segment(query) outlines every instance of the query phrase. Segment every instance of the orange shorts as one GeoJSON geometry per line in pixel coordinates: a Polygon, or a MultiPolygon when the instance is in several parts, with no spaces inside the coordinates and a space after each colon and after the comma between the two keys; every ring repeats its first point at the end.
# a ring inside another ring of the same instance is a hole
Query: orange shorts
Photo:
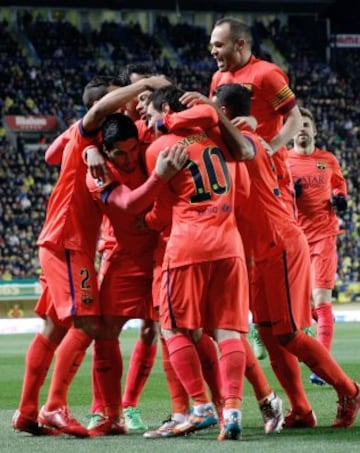
{"type": "Polygon", "coordinates": [[[39,278],[42,291],[40,296],[35,306],[34,310],[36,314],[40,317],[44,319],[48,317],[52,319],[56,325],[60,325],[66,328],[70,328],[72,324],[72,320],[68,319],[65,321],[60,321],[57,316],[56,311],[51,298],[50,293],[45,276],[42,274],[39,278]]]}
{"type": "Polygon", "coordinates": [[[284,250],[275,256],[256,264],[252,281],[250,306],[255,324],[272,327],[274,334],[288,334],[311,325],[311,302],[310,257],[305,235],[301,234],[296,237],[290,238],[284,250]]]}
{"type": "Polygon", "coordinates": [[[100,253],[100,257],[98,273],[98,287],[101,287],[102,282],[108,266],[111,255],[113,254],[114,248],[103,248],[100,253]]]}
{"type": "Polygon", "coordinates": [[[153,303],[154,307],[159,307],[160,302],[160,292],[162,276],[162,266],[157,264],[154,268],[153,276],[152,293],[153,303]]]}
{"type": "Polygon", "coordinates": [[[230,258],[209,262],[199,263],[163,271],[160,293],[160,323],[162,328],[169,329],[181,328],[194,330],[202,327],[209,331],[219,328],[229,330],[233,330],[246,333],[248,329],[249,298],[247,269],[245,263],[239,258],[230,258]]]}
{"type": "MultiPolygon", "coordinates": [[[[96,271],[94,267],[94,261],[89,256],[77,251],[69,250],[57,251],[44,247],[39,247],[39,257],[41,266],[47,285],[51,301],[54,307],[57,318],[61,321],[68,321],[75,317],[100,315],[100,310],[96,271]]],[[[44,298],[49,296],[45,294],[44,298]]]]}
{"type": "Polygon", "coordinates": [[[336,247],[337,236],[330,236],[310,244],[309,243],[311,264],[311,280],[312,288],[320,288],[333,289],[335,285],[335,279],[338,259],[336,247]]]}
{"type": "Polygon", "coordinates": [[[100,288],[101,313],[104,315],[125,317],[131,319],[150,319],[155,320],[155,312],[152,301],[152,275],[147,272],[130,275],[121,271],[121,256],[113,257],[107,263],[100,288]]]}

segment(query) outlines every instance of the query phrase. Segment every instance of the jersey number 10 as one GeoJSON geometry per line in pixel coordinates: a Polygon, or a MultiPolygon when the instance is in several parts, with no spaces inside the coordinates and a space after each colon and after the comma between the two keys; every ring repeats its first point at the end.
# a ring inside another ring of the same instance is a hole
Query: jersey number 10
{"type": "Polygon", "coordinates": [[[207,201],[211,199],[213,193],[221,195],[229,191],[231,184],[231,180],[228,168],[222,151],[218,148],[208,148],[203,151],[202,158],[203,162],[199,164],[189,159],[188,167],[192,175],[196,191],[196,193],[190,197],[191,203],[199,203],[207,201]],[[223,186],[219,182],[218,175],[222,172],[223,186]],[[216,160],[219,164],[215,169],[216,160]]]}

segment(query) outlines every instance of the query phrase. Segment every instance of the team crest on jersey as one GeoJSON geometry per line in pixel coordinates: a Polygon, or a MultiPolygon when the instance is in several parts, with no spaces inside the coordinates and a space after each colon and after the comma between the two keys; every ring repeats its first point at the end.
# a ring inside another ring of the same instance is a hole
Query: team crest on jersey
{"type": "Polygon", "coordinates": [[[324,162],[317,162],[316,164],[318,169],[321,170],[325,170],[326,168],[326,163],[324,162]]]}
{"type": "Polygon", "coordinates": [[[83,291],[81,297],[82,304],[88,306],[92,304],[94,299],[93,300],[93,296],[91,292],[83,291]]]}

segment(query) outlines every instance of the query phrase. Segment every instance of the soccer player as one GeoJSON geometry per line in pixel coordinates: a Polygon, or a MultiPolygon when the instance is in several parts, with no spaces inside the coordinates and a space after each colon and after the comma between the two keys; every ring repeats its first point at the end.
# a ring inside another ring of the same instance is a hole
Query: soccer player
{"type": "MultiPolygon", "coordinates": [[[[280,431],[284,420],[282,408],[282,401],[273,391],[267,380],[265,375],[250,346],[245,335],[242,335],[246,357],[246,364],[245,375],[251,384],[254,392],[257,399],[264,423],[264,430],[266,434],[280,431]]],[[[193,112],[194,108],[177,114],[176,113],[163,118],[164,126],[170,131],[175,131],[180,127],[192,126],[197,125],[206,131],[211,135],[211,128],[215,125],[211,123],[211,118],[207,118],[197,111],[193,112]]],[[[253,118],[247,116],[245,117],[237,114],[236,103],[236,92],[230,90],[231,98],[231,107],[229,102],[221,106],[224,112],[238,128],[247,128],[253,130],[254,126],[253,118]]],[[[179,99],[188,106],[195,105],[200,101],[212,105],[216,105],[200,93],[187,92],[179,99]]],[[[243,185],[239,183],[245,178],[242,172],[237,181],[237,193],[238,203],[235,213],[241,212],[243,200],[247,198],[248,194],[244,189],[243,185]]],[[[251,270],[251,251],[247,257],[249,269],[251,270]]],[[[241,228],[242,218],[237,215],[240,220],[239,225],[241,228]]],[[[245,165],[246,164],[239,164],[238,170],[245,165]]],[[[244,244],[245,251],[247,251],[247,243],[244,244]]]]}
{"type": "MultiPolygon", "coordinates": [[[[143,319],[141,322],[140,337],[136,342],[131,356],[124,389],[123,398],[124,413],[126,424],[129,430],[134,431],[147,430],[148,426],[142,419],[138,402],[143,389],[151,372],[155,360],[157,349],[157,343],[159,332],[157,317],[153,315],[152,319],[143,319]]],[[[154,139],[154,134],[152,129],[147,126],[146,110],[147,100],[150,90],[146,90],[140,93],[127,103],[125,112],[135,123],[137,127],[139,135],[139,140],[141,144],[140,157],[140,166],[144,166],[144,155],[146,148],[154,139]]],[[[150,65],[142,63],[129,63],[121,68],[114,81],[121,86],[131,85],[139,80],[154,74],[153,68],[150,65]]]]}
{"type": "MultiPolygon", "coordinates": [[[[134,89],[122,88],[104,95],[107,91],[107,85],[102,94],[105,99],[95,103],[80,121],[71,128],[69,140],[64,151],[60,175],[49,200],[46,219],[38,240],[40,260],[48,290],[40,300],[50,304],[40,313],[48,319],[42,334],[36,337],[27,358],[24,385],[19,410],[14,414],[12,425],[16,429],[37,434],[46,434],[50,432],[62,432],[81,437],[89,436],[88,432],[75,418],[70,412],[67,405],[67,394],[69,386],[92,340],[100,334],[100,311],[94,259],[96,245],[102,214],[92,199],[86,187],[85,179],[87,168],[83,159],[83,151],[89,145],[99,142],[98,130],[105,117],[114,111],[125,102],[134,96],[134,89]],[[38,414],[38,394],[45,378],[55,350],[59,344],[54,371],[46,403],[38,414]],[[46,361],[40,363],[42,357],[46,357],[46,361]],[[37,392],[32,396],[32,389],[37,392]],[[39,383],[34,382],[40,377],[39,383]]],[[[161,86],[159,79],[147,79],[146,83],[139,82],[135,89],[135,94],[145,90],[153,82],[155,86],[161,86]]],[[[124,432],[124,427],[108,418],[109,429],[120,434],[124,432]]]]}
{"type": "MultiPolygon", "coordinates": [[[[123,398],[124,415],[127,428],[131,430],[147,430],[147,425],[142,421],[137,403],[155,361],[158,332],[157,322],[149,318],[141,321],[140,337],[135,344],[130,361],[123,398]]],[[[120,73],[119,77],[112,79],[110,88],[114,89],[117,85],[122,86],[127,86],[147,77],[149,77],[150,69],[147,65],[137,64],[132,64],[126,66],[120,73]]],[[[98,243],[98,252],[104,255],[104,262],[106,262],[106,257],[113,248],[116,241],[114,237],[113,228],[105,215],[101,227],[101,237],[98,243]]],[[[88,429],[94,428],[102,417],[103,406],[98,386],[94,378],[95,370],[92,383],[93,389],[92,394],[91,415],[88,429]]],[[[136,95],[143,99],[148,89],[139,94],[138,85],[131,85],[130,92],[126,103],[122,105],[122,110],[131,117],[138,118],[136,95]]],[[[153,136],[152,131],[147,128],[144,119],[135,121],[139,131],[139,139],[142,145],[141,154],[143,155],[144,149],[153,136]]],[[[93,162],[92,168],[95,176],[100,176],[96,170],[103,161],[99,153],[92,153],[88,160],[88,165],[93,162]]],[[[66,133],[60,142],[62,144],[66,139],[66,133]]],[[[94,361],[96,361],[96,352],[94,352],[94,361]]],[[[55,160],[51,155],[47,158],[55,160]]],[[[85,106],[88,99],[84,99],[85,106]]],[[[166,84],[165,79],[160,78],[166,84]]],[[[52,154],[56,156],[53,149],[52,154]]]]}
{"type": "MultiPolygon", "coordinates": [[[[145,385],[155,359],[158,334],[158,323],[149,318],[141,321],[141,335],[135,346],[131,357],[122,402],[127,429],[139,431],[147,428],[141,418],[139,409],[137,405],[141,392],[145,385]]],[[[176,424],[182,422],[187,418],[189,410],[189,402],[187,394],[182,387],[174,372],[168,359],[168,353],[166,344],[161,337],[163,363],[173,407],[172,419],[164,424],[157,430],[148,431],[144,436],[148,438],[163,437],[175,434],[170,428],[176,424]]],[[[200,356],[206,382],[211,392],[211,396],[220,418],[222,411],[222,401],[221,386],[216,349],[213,340],[207,335],[203,334],[196,343],[196,347],[200,356]]],[[[153,129],[148,127],[146,114],[147,98],[152,90],[147,90],[140,93],[137,98],[136,109],[140,115],[140,119],[135,122],[138,129],[141,144],[140,157],[140,168],[146,145],[154,139],[153,129]]],[[[153,292],[153,299],[156,307],[158,302],[159,271],[163,255],[165,233],[162,230],[159,234],[159,243],[155,252],[155,258],[156,266],[154,271],[153,292]]],[[[94,427],[102,416],[103,406],[95,378],[93,381],[92,415],[88,428],[94,427]]],[[[105,220],[102,225],[102,237],[101,244],[106,256],[113,245],[113,229],[105,215],[105,220]]],[[[125,80],[116,83],[131,83],[145,77],[146,73],[142,74],[144,65],[126,65],[127,72],[122,70],[121,74],[126,74],[125,80]]],[[[129,115],[128,106],[136,103],[128,102],[125,114],[129,115]]]]}
{"type": "MultiPolygon", "coordinates": [[[[257,133],[266,140],[274,154],[274,162],[276,166],[279,185],[281,191],[290,211],[295,215],[295,205],[292,181],[286,164],[287,152],[286,145],[300,128],[301,118],[294,93],[289,86],[288,77],[281,68],[270,62],[255,57],[252,51],[253,40],[250,28],[244,23],[233,17],[223,17],[216,22],[211,33],[210,42],[210,52],[217,62],[218,70],[213,74],[210,87],[210,99],[217,86],[228,83],[241,83],[248,87],[252,94],[251,114],[258,120],[257,133]]],[[[250,331],[250,335],[257,358],[262,359],[266,357],[266,352],[259,337],[255,323],[250,331]]]]}
{"type": "MultiPolygon", "coordinates": [[[[145,438],[152,438],[173,436],[174,432],[173,428],[187,419],[190,409],[190,402],[186,391],[179,380],[171,365],[166,342],[162,336],[160,336],[162,351],[163,368],[165,373],[172,406],[172,412],[170,418],[165,420],[160,427],[154,430],[147,431],[144,435],[145,438]]],[[[200,358],[205,381],[209,388],[212,398],[220,422],[222,413],[222,388],[216,347],[214,341],[208,335],[204,334],[194,343],[200,358]]],[[[144,221],[146,226],[154,230],[158,231],[158,244],[155,251],[155,263],[153,285],[153,301],[155,310],[158,316],[159,293],[161,281],[161,270],[163,257],[168,237],[171,227],[171,215],[160,223],[153,212],[150,212],[145,215],[144,221]]],[[[155,132],[153,128],[148,125],[149,120],[147,114],[148,100],[152,91],[148,90],[139,94],[136,109],[140,116],[140,120],[136,121],[139,132],[139,137],[144,144],[151,142],[155,139],[155,132]]],[[[127,380],[126,387],[130,388],[131,384],[127,380]]],[[[161,203],[167,203],[165,199],[161,199],[161,203]]],[[[126,391],[123,398],[125,399],[126,391]]]]}
{"type": "MultiPolygon", "coordinates": [[[[212,141],[200,128],[193,127],[162,135],[146,151],[147,167],[151,170],[156,156],[163,145],[177,142],[187,144],[189,159],[187,167],[170,181],[169,188],[173,195],[172,214],[172,227],[166,247],[163,263],[162,283],[160,295],[160,320],[162,332],[166,340],[172,365],[193,402],[193,410],[187,421],[175,427],[174,432],[185,434],[209,425],[208,421],[214,419],[214,408],[210,402],[204,384],[200,360],[193,340],[201,336],[202,328],[212,333],[220,348],[220,370],[222,379],[224,400],[223,421],[218,440],[239,439],[241,434],[241,404],[245,366],[244,347],[241,338],[241,332],[248,332],[248,284],[242,244],[234,216],[236,165],[234,159],[228,151],[218,130],[217,142],[212,141]]],[[[155,124],[162,115],[186,109],[177,99],[184,93],[174,86],[156,90],[152,95],[148,110],[151,124],[155,124]]],[[[246,153],[247,145],[240,138],[237,130],[225,117],[222,124],[227,138],[232,140],[234,153],[246,153]]],[[[216,112],[211,108],[216,118],[216,112]]]]}
{"type": "Polygon", "coordinates": [[[286,165],[287,150],[286,145],[294,136],[301,127],[301,117],[294,93],[289,86],[288,77],[281,68],[270,62],[255,57],[252,52],[252,35],[249,27],[234,17],[224,17],[216,22],[210,36],[210,52],[217,62],[218,70],[213,74],[210,87],[210,99],[217,86],[228,83],[237,83],[244,84],[251,92],[252,97],[251,112],[258,122],[256,132],[268,142],[274,153],[274,159],[280,188],[285,197],[290,209],[293,209],[293,189],[289,172],[286,165]]]}
{"type": "MultiPolygon", "coordinates": [[[[145,313],[148,319],[141,319],[140,337],[136,342],[131,356],[122,399],[122,403],[127,428],[131,431],[147,430],[147,425],[142,421],[140,410],[137,406],[140,396],[149,376],[156,357],[158,333],[158,323],[145,313]]],[[[153,130],[147,127],[144,115],[141,111],[142,105],[146,101],[147,93],[151,92],[147,89],[142,92],[134,91],[133,97],[128,100],[121,110],[129,116],[137,125],[141,145],[140,154],[140,167],[143,166],[144,153],[147,145],[154,139],[153,130]]],[[[153,72],[149,65],[140,63],[132,63],[123,66],[113,80],[114,86],[131,86],[140,80],[150,76],[153,72]]],[[[101,249],[100,253],[105,253],[103,262],[106,262],[106,257],[113,248],[115,240],[112,226],[106,216],[102,225],[101,240],[99,245],[101,249]]],[[[88,427],[92,427],[96,423],[102,411],[102,403],[96,383],[93,379],[93,397],[91,407],[91,415],[88,427]]],[[[96,360],[96,352],[94,352],[94,360],[96,360]]]]}
{"type": "MultiPolygon", "coordinates": [[[[245,160],[251,179],[250,197],[242,205],[244,227],[242,233],[247,243],[251,245],[254,264],[251,283],[252,289],[252,312],[263,340],[268,350],[272,366],[277,377],[286,392],[292,407],[285,417],[284,427],[316,427],[317,420],[307,400],[302,384],[299,360],[306,365],[335,389],[338,396],[337,414],[332,426],[336,428],[352,426],[360,408],[360,386],[347,376],[323,345],[313,338],[305,334],[301,329],[309,325],[311,315],[310,302],[311,287],[310,280],[310,255],[305,236],[287,209],[278,186],[274,166],[260,139],[250,132],[242,131],[254,148],[253,159],[245,160]]],[[[236,108],[243,115],[249,114],[251,94],[245,87],[238,84],[233,89],[238,93],[236,108]]],[[[230,90],[221,98],[222,88],[225,92],[226,85],[217,89],[216,96],[220,105],[225,105],[235,98],[234,92],[230,90]]]]}
{"type": "MultiPolygon", "coordinates": [[[[144,434],[145,438],[167,437],[174,435],[173,427],[187,419],[190,409],[190,402],[187,394],[171,365],[166,342],[162,336],[160,336],[162,351],[163,368],[165,373],[172,406],[172,412],[170,418],[165,420],[159,428],[148,431],[144,434]]],[[[204,333],[195,343],[201,362],[204,378],[211,394],[211,398],[216,410],[220,423],[222,415],[222,404],[223,400],[220,374],[216,346],[211,337],[204,333]]],[[[155,264],[153,284],[153,301],[156,312],[158,314],[159,294],[162,262],[167,240],[171,227],[171,215],[159,226],[156,216],[149,212],[144,218],[146,226],[158,231],[158,245],[155,252],[155,264]]],[[[135,122],[139,132],[139,138],[143,144],[150,144],[155,138],[154,128],[149,126],[147,111],[151,89],[139,94],[137,98],[136,110],[141,118],[135,122]]],[[[127,74],[126,80],[134,82],[146,72],[146,66],[129,64],[121,75],[127,74]]],[[[127,389],[133,385],[127,380],[124,396],[124,408],[127,389]]],[[[137,409],[130,406],[129,410],[133,411],[137,409]]],[[[168,202],[162,199],[162,203],[168,202]]],[[[125,410],[125,419],[127,411],[125,410]]]]}
{"type": "MultiPolygon", "coordinates": [[[[334,332],[334,318],[331,301],[332,291],[334,287],[337,264],[336,240],[338,235],[343,233],[339,226],[337,214],[346,210],[347,206],[347,185],[340,168],[337,158],[329,151],[317,148],[315,143],[317,131],[314,118],[311,112],[304,108],[300,108],[302,116],[302,126],[299,132],[294,136],[293,147],[288,153],[289,167],[295,184],[297,211],[298,209],[298,223],[304,232],[310,249],[311,267],[312,307],[312,313],[317,325],[317,339],[330,351],[334,332]]],[[[311,382],[318,385],[326,384],[320,377],[313,373],[310,377],[311,382]]]]}
{"type": "MultiPolygon", "coordinates": [[[[141,218],[156,196],[154,189],[160,190],[159,178],[165,182],[183,167],[187,156],[181,145],[165,151],[159,157],[155,170],[148,179],[139,159],[140,145],[136,126],[129,116],[119,113],[108,116],[102,127],[104,151],[109,161],[106,181],[100,181],[88,172],[87,184],[96,202],[111,224],[116,242],[115,246],[102,260],[100,270],[100,299],[102,316],[107,337],[105,341],[96,339],[93,372],[96,383],[100,374],[109,374],[106,399],[101,395],[103,408],[112,401],[121,408],[121,384],[122,368],[115,369],[111,365],[115,355],[121,354],[118,344],[118,337],[124,324],[130,319],[154,320],[152,297],[153,254],[157,241],[157,234],[142,227],[141,218]],[[131,201],[136,196],[135,200],[131,201]]],[[[141,383],[145,384],[146,380],[155,358],[156,344],[150,343],[147,348],[148,364],[142,360],[139,372],[140,376],[132,376],[132,380],[137,380],[137,388],[142,389],[141,383]]],[[[102,415],[92,429],[98,428],[104,420],[102,415]]],[[[123,364],[120,357],[118,364],[123,364]]]]}
{"type": "MultiPolygon", "coordinates": [[[[44,272],[40,277],[40,283],[42,287],[42,292],[34,311],[45,320],[41,333],[36,334],[29,347],[26,355],[23,385],[19,405],[12,419],[12,425],[14,429],[36,435],[53,434],[55,431],[39,424],[38,419],[40,390],[44,382],[56,349],[62,341],[71,325],[71,321],[63,322],[59,319],[53,304],[53,296],[50,292],[49,285],[44,272]]],[[[65,146],[78,134],[81,141],[80,133],[78,133],[79,123],[76,123],[54,141],[48,154],[48,161],[55,163],[61,162],[65,146]]],[[[97,100],[104,96],[107,92],[109,83],[104,79],[94,78],[86,85],[83,95],[84,104],[89,108],[97,100]]],[[[67,420],[62,431],[71,434],[87,436],[87,432],[67,410],[62,414],[62,418],[67,420]]],[[[77,172],[72,172],[72,167],[80,166],[82,158],[80,148],[77,153],[74,149],[74,156],[67,155],[64,165],[70,168],[68,172],[75,180],[77,172]],[[72,157],[75,162],[70,162],[72,157]]],[[[96,220],[97,216],[96,211],[92,224],[96,230],[96,220]]],[[[56,187],[55,194],[61,190],[59,182],[56,187]]],[[[89,203],[91,212],[95,209],[93,202],[89,203]]],[[[69,190],[71,188],[63,184],[62,190],[69,190]]],[[[52,247],[56,247],[56,238],[52,238],[54,243],[52,247]]],[[[75,372],[77,368],[72,365],[71,372],[75,372]]],[[[71,204],[64,196],[62,201],[71,204]]],[[[51,201],[55,200],[56,195],[53,195],[51,201]]],[[[61,239],[61,232],[59,228],[58,233],[61,239]]],[[[71,248],[76,249],[75,242],[71,248]]],[[[66,233],[70,237],[70,230],[66,233]]],[[[53,278],[52,272],[49,279],[53,278]]],[[[59,285],[55,281],[55,287],[59,285]]],[[[47,245],[51,246],[50,240],[47,245]]],[[[56,276],[57,270],[53,274],[56,276]]]]}

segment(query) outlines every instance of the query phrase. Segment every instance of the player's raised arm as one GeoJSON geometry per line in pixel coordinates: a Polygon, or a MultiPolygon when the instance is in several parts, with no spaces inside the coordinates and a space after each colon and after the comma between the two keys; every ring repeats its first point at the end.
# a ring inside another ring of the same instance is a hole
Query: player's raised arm
{"type": "Polygon", "coordinates": [[[300,129],[302,122],[302,117],[298,106],[294,105],[292,109],[288,113],[285,117],[285,120],[281,129],[271,140],[269,143],[274,153],[275,153],[289,142],[300,129]]]}
{"type": "Polygon", "coordinates": [[[123,87],[117,88],[107,94],[103,97],[90,108],[83,118],[83,126],[86,131],[91,131],[100,128],[102,123],[107,116],[113,113],[123,106],[132,99],[142,92],[148,89],[155,89],[171,83],[162,76],[153,76],[151,77],[145,78],[138,81],[133,84],[123,87]]]}

